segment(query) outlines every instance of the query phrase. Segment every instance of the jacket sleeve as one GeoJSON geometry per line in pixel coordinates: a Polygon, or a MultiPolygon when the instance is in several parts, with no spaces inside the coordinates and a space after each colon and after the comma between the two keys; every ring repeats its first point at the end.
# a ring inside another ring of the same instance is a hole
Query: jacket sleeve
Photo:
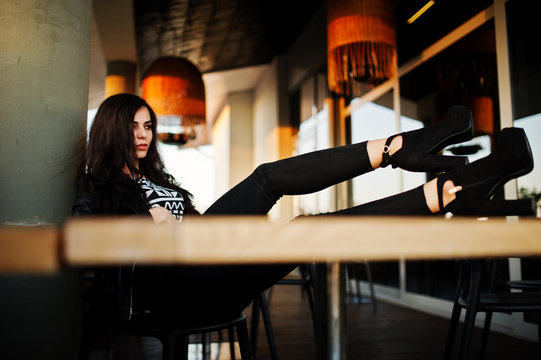
{"type": "Polygon", "coordinates": [[[72,216],[78,216],[91,215],[96,214],[96,209],[94,201],[90,196],[88,192],[85,191],[82,187],[78,187],[77,189],[75,201],[74,205],[72,207],[72,216]]]}

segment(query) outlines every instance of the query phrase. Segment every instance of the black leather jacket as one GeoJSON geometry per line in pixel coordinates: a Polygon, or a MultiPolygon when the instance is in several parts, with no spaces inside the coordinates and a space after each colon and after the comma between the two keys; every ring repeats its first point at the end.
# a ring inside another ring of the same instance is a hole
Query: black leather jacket
{"type": "Polygon", "coordinates": [[[90,196],[82,187],[78,187],[76,193],[75,201],[72,207],[72,216],[96,215],[97,211],[94,202],[90,196]]]}
{"type": "MultiPolygon", "coordinates": [[[[151,288],[160,271],[159,267],[140,266],[136,267],[135,264],[131,266],[120,266],[94,269],[97,290],[102,311],[109,319],[122,320],[130,319],[135,314],[152,312],[152,291],[146,290],[151,288]]],[[[127,199],[115,192],[115,184],[102,182],[99,181],[88,173],[78,183],[75,200],[71,213],[74,217],[83,216],[126,216],[130,215],[151,216],[145,199],[136,197],[144,193],[138,195],[134,191],[134,197],[127,199]],[[95,199],[100,199],[102,204],[106,204],[107,209],[99,208],[95,199]],[[91,193],[87,190],[90,186],[94,189],[91,193]],[[103,199],[114,199],[117,201],[103,201],[103,199]]],[[[191,205],[185,209],[185,215],[200,215],[191,205]]],[[[185,193],[185,199],[189,196],[185,193]]]]}
{"type": "MultiPolygon", "coordinates": [[[[72,207],[72,216],[105,215],[114,216],[143,215],[150,216],[150,212],[148,210],[148,206],[143,199],[131,198],[130,204],[137,204],[136,208],[135,206],[128,207],[118,201],[114,206],[111,201],[108,209],[99,209],[96,205],[96,198],[119,198],[119,195],[114,192],[114,185],[110,184],[99,184],[95,186],[96,189],[91,194],[87,189],[86,185],[82,184],[77,185],[75,201],[72,207]]],[[[87,175],[87,178],[93,179],[92,175],[87,175]]]]}
{"type": "MultiPolygon", "coordinates": [[[[150,311],[150,305],[142,296],[136,299],[134,295],[137,292],[144,293],[137,288],[143,286],[150,274],[143,268],[136,268],[135,264],[131,266],[120,266],[102,267],[91,269],[94,275],[94,292],[92,302],[92,306],[96,307],[103,321],[107,322],[119,320],[129,320],[136,314],[141,314],[150,311]]],[[[76,217],[83,216],[90,216],[103,215],[96,207],[95,202],[90,194],[83,187],[78,187],[74,204],[72,207],[72,216],[76,217]]],[[[151,215],[148,211],[146,213],[133,215],[151,215]]]]}

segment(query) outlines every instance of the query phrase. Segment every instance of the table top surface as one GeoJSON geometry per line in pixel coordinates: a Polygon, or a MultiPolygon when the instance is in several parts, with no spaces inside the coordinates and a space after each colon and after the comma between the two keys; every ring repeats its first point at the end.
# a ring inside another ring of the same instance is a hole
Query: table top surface
{"type": "Polygon", "coordinates": [[[107,265],[113,264],[199,264],[266,263],[330,262],[335,261],[474,258],[479,257],[517,257],[541,255],[541,220],[533,218],[498,218],[481,220],[473,218],[411,217],[313,217],[301,218],[284,225],[273,224],[265,217],[228,216],[224,217],[205,217],[185,218],[182,223],[156,225],[151,220],[130,218],[103,219],[97,218],[73,219],[61,227],[0,227],[0,271],[53,271],[63,266],[107,265]]]}

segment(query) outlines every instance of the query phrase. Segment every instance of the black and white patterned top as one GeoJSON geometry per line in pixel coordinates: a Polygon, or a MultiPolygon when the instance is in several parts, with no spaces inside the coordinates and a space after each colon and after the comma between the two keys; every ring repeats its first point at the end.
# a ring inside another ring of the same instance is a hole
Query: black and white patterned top
{"type": "Polygon", "coordinates": [[[154,208],[160,206],[170,211],[177,221],[181,221],[184,211],[185,204],[183,196],[178,192],[174,190],[157,185],[145,178],[138,179],[138,183],[145,192],[146,196],[151,208],[154,208]]]}

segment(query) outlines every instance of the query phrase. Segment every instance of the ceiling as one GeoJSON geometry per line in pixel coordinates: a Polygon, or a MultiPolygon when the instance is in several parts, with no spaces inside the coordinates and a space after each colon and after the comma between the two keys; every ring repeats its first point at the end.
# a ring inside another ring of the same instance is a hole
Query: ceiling
{"type": "MultiPolygon", "coordinates": [[[[94,0],[95,27],[98,33],[91,55],[101,51],[106,62],[113,60],[128,60],[139,64],[139,72],[142,77],[149,65],[160,56],[182,56],[193,62],[204,75],[207,94],[207,114],[211,122],[219,110],[228,92],[246,90],[254,87],[258,76],[276,55],[284,54],[306,25],[326,4],[326,0],[94,0]]],[[[407,25],[405,20],[425,4],[427,0],[395,0],[397,19],[397,40],[400,57],[399,62],[406,61],[438,38],[487,6],[493,0],[440,0],[419,20],[413,25],[407,25]]],[[[93,71],[93,61],[91,57],[91,78],[89,108],[97,106],[103,97],[103,80],[106,70],[102,67],[101,72],[93,71]],[[93,83],[98,90],[93,92],[93,83]]]]}
{"type": "Polygon", "coordinates": [[[324,4],[325,0],[117,0],[93,0],[94,15],[91,42],[89,109],[96,108],[103,101],[107,61],[126,60],[139,64],[139,72],[142,77],[149,65],[160,56],[182,56],[194,63],[203,74],[206,89],[207,117],[211,124],[219,112],[228,93],[253,89],[265,68],[277,54],[284,54],[305,25],[324,4]]]}
{"type": "Polygon", "coordinates": [[[146,0],[134,0],[133,7],[135,22],[135,35],[138,60],[143,74],[152,61],[161,56],[181,56],[190,60],[204,73],[235,69],[269,63],[275,55],[285,53],[292,41],[313,15],[324,4],[324,0],[146,0]]]}
{"type": "MultiPolygon", "coordinates": [[[[235,69],[256,65],[268,64],[275,55],[286,53],[288,48],[308,22],[321,7],[326,6],[326,0],[113,0],[96,0],[109,3],[132,1],[137,58],[143,75],[152,61],[161,56],[181,56],[190,60],[204,73],[235,69]]],[[[407,25],[406,20],[426,4],[428,0],[394,0],[397,17],[397,37],[400,57],[403,61],[417,54],[440,37],[491,4],[493,0],[437,0],[432,8],[414,25],[407,25]]]]}

